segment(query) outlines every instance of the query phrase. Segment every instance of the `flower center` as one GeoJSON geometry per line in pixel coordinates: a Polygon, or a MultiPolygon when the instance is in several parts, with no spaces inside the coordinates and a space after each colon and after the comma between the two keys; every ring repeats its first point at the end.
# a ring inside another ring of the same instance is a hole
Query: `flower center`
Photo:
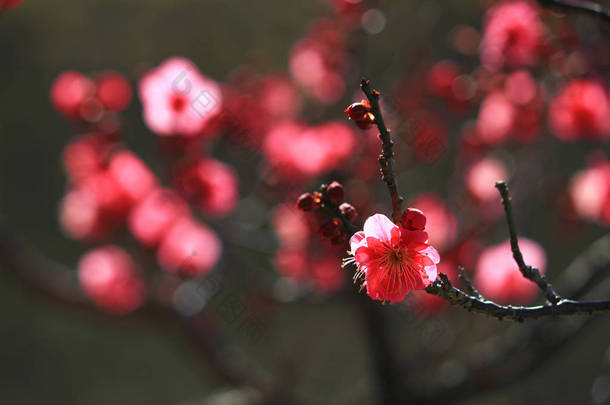
{"type": "Polygon", "coordinates": [[[170,103],[171,109],[175,111],[175,112],[179,112],[183,111],[186,106],[187,102],[186,98],[183,96],[178,94],[174,94],[170,99],[170,103]]]}

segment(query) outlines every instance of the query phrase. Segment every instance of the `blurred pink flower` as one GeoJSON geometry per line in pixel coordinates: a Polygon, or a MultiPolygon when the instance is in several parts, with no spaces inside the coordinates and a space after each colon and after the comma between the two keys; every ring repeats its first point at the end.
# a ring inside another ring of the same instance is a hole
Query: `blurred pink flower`
{"type": "Polygon", "coordinates": [[[119,187],[130,201],[131,204],[137,203],[154,189],[158,187],[158,182],[155,176],[144,162],[132,152],[125,150],[114,153],[109,161],[108,171],[119,187]]]}
{"type": "Polygon", "coordinates": [[[610,137],[610,99],[604,87],[599,82],[583,79],[573,81],[567,84],[551,102],[549,109],[549,122],[552,132],[559,138],[567,141],[581,138],[586,139],[598,139],[610,137]]]}
{"type": "Polygon", "coordinates": [[[506,168],[502,162],[494,158],[484,158],[472,164],[467,170],[465,176],[466,187],[471,196],[481,202],[487,202],[499,198],[499,194],[495,188],[495,182],[502,180],[507,180],[507,172],[506,168]]]}
{"type": "Polygon", "coordinates": [[[349,156],[355,145],[355,135],[350,126],[343,123],[332,122],[316,126],[309,126],[291,121],[281,123],[272,128],[264,139],[263,152],[269,162],[283,178],[307,178],[316,176],[334,169],[342,164],[349,156]]]}
{"type": "Polygon", "coordinates": [[[173,224],[180,219],[188,215],[188,205],[174,192],[167,189],[156,189],[150,193],[137,204],[130,212],[128,218],[128,225],[129,229],[136,239],[146,246],[154,246],[159,243],[173,224]]]}
{"type": "Polygon", "coordinates": [[[220,217],[225,216],[234,210],[238,202],[239,197],[238,192],[238,176],[234,169],[228,165],[214,159],[208,158],[200,159],[179,172],[177,176],[177,187],[184,196],[192,201],[207,215],[220,217]]]}
{"type": "Polygon", "coordinates": [[[355,262],[358,268],[358,274],[364,278],[363,287],[367,288],[367,294],[373,299],[394,303],[402,301],[410,290],[419,290],[423,289],[434,281],[437,275],[436,265],[440,260],[438,253],[434,248],[428,244],[428,234],[421,230],[409,230],[395,224],[388,218],[381,214],[375,214],[366,220],[363,230],[353,235],[350,241],[351,256],[345,263],[355,262]]]}
{"type": "Polygon", "coordinates": [[[485,97],[480,107],[479,113],[476,124],[476,128],[478,136],[485,144],[493,146],[500,144],[508,137],[514,125],[516,112],[513,104],[500,92],[492,92],[485,97]]]}
{"type": "Polygon", "coordinates": [[[158,261],[165,270],[172,273],[179,273],[185,275],[199,275],[207,273],[214,267],[220,258],[222,250],[222,245],[220,240],[216,234],[206,226],[189,218],[182,218],[173,224],[165,235],[158,249],[158,261]]]}
{"type": "Polygon", "coordinates": [[[576,173],[571,182],[570,189],[570,195],[575,211],[582,217],[593,221],[604,222],[610,225],[610,163],[602,162],[584,170],[576,173]]]}
{"type": "Polygon", "coordinates": [[[449,209],[440,197],[432,193],[425,193],[416,197],[409,205],[420,210],[425,213],[427,220],[426,228],[430,239],[430,243],[435,246],[440,250],[444,249],[455,237],[457,232],[456,217],[449,209]]]}
{"type": "Polygon", "coordinates": [[[202,133],[207,124],[220,113],[222,105],[222,97],[220,88],[217,83],[201,74],[195,64],[187,59],[175,57],[167,60],[158,67],[146,73],[139,83],[139,93],[143,108],[143,117],[149,129],[159,135],[173,135],[194,136],[202,133]]]}
{"type": "MultiPolygon", "coordinates": [[[[501,244],[490,247],[483,251],[477,263],[474,281],[475,285],[484,296],[500,303],[507,303],[526,304],[531,302],[536,296],[539,290],[537,285],[523,276],[513,258],[509,240],[501,244]]],[[[542,247],[537,243],[529,239],[519,238],[519,245],[526,264],[538,268],[543,274],[546,266],[546,256],[542,247]]]]}
{"type": "Polygon", "coordinates": [[[146,297],[146,289],[144,281],[136,270],[130,256],[123,250],[115,246],[108,245],[96,249],[89,252],[82,257],[78,265],[78,274],[81,285],[86,293],[99,307],[112,313],[125,314],[133,311],[142,305],[146,297]]]}
{"type": "Polygon", "coordinates": [[[544,40],[545,28],[539,18],[537,9],[531,2],[522,0],[503,2],[491,8],[487,13],[485,26],[481,44],[481,59],[484,66],[489,69],[494,71],[498,70],[504,66],[517,67],[533,64],[537,58],[544,40]]]}

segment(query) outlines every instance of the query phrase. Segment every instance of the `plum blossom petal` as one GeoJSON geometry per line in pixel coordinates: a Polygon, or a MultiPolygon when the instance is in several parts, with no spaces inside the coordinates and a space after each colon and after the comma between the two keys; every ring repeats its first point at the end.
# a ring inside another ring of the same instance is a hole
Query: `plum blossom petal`
{"type": "Polygon", "coordinates": [[[376,214],[366,219],[363,230],[367,236],[372,236],[382,241],[391,241],[391,232],[396,226],[389,218],[382,214],[376,214]]]}

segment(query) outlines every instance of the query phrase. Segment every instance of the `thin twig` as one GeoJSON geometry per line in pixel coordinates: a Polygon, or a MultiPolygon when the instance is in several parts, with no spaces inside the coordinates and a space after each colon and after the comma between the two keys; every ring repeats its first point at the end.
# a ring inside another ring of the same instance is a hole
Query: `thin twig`
{"type": "Polygon", "coordinates": [[[472,296],[481,299],[483,298],[479,291],[475,287],[470,279],[467,275],[464,268],[462,266],[458,266],[458,269],[459,277],[464,283],[466,287],[466,291],[472,296]]]}
{"type": "Polygon", "coordinates": [[[553,304],[557,304],[562,299],[554,290],[552,286],[541,273],[537,268],[527,265],[524,261],[524,259],[519,247],[516,229],[508,187],[505,182],[501,181],[494,184],[501,195],[509,230],[510,242],[514,259],[524,277],[537,284],[540,289],[545,293],[548,301],[553,304]]]}
{"type": "Polygon", "coordinates": [[[371,111],[375,118],[375,123],[379,131],[379,138],[382,143],[382,151],[378,159],[381,169],[382,180],[386,183],[391,199],[393,208],[392,215],[393,221],[397,224],[400,220],[402,203],[404,199],[399,194],[397,189],[396,178],[393,165],[394,161],[393,143],[389,130],[386,126],[382,115],[379,103],[380,93],[370,87],[370,80],[366,79],[362,79],[360,87],[368,99],[371,105],[371,111]]]}

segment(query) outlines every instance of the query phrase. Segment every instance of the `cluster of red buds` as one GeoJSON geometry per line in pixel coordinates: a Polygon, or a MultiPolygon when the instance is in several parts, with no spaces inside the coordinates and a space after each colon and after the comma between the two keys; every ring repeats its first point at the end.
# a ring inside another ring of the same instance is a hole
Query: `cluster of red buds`
{"type": "Polygon", "coordinates": [[[375,122],[375,116],[371,111],[372,107],[368,100],[363,100],[359,102],[353,103],[346,108],[344,112],[358,127],[365,130],[370,128],[375,122]]]}
{"type": "Polygon", "coordinates": [[[332,244],[343,244],[346,240],[346,235],[344,221],[353,222],[357,217],[357,211],[351,204],[344,202],[345,196],[344,186],[336,181],[334,181],[328,185],[323,184],[318,190],[312,193],[305,193],[300,196],[297,201],[297,208],[306,212],[313,212],[317,215],[321,225],[319,229],[319,233],[330,240],[332,244]]]}

